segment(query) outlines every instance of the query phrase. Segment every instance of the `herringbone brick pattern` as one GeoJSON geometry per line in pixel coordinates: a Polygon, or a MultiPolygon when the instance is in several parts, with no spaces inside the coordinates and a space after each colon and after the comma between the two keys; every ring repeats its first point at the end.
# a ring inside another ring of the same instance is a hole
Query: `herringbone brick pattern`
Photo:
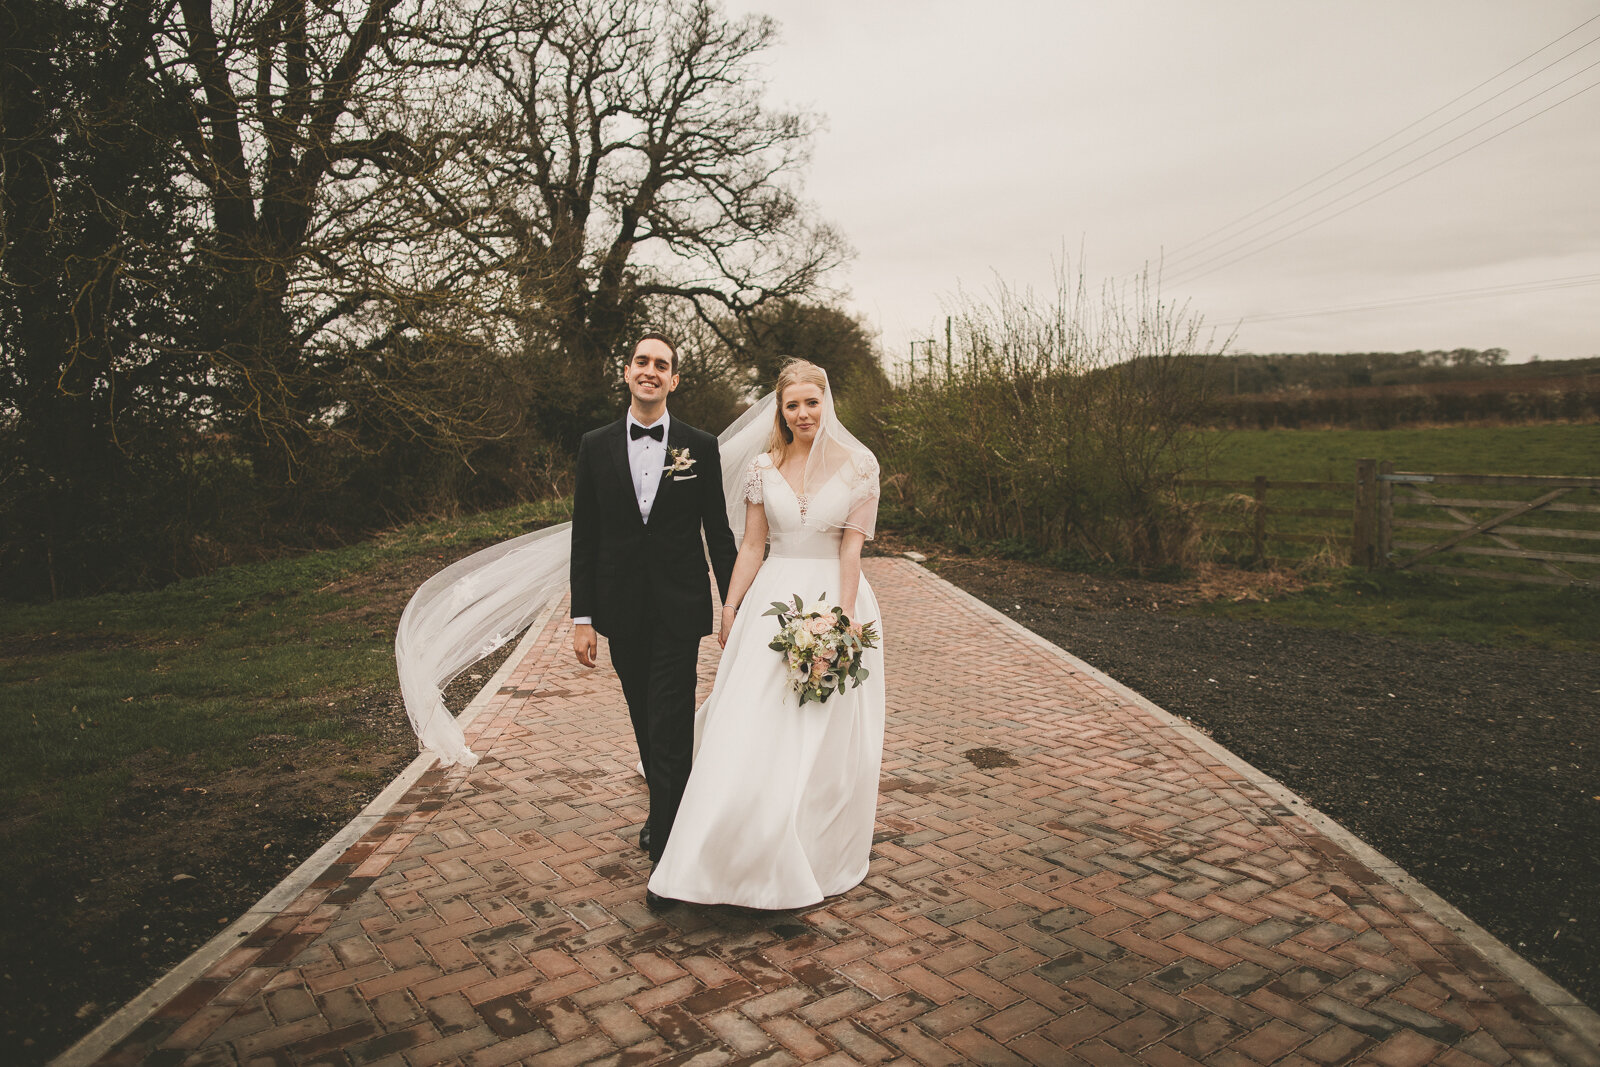
{"type": "MultiPolygon", "coordinates": [[[[646,811],[615,675],[576,667],[560,611],[471,733],[484,762],[463,777],[430,772],[390,815],[298,900],[131,1035],[103,1062],[223,1064],[791,1064],[1334,1064],[1600,1064],[1600,1055],[1415,903],[1158,717],[1025,639],[904,560],[866,561],[886,615],[889,716],[875,857],[865,884],[808,912],[769,913],[683,905],[657,916],[643,906],[648,860],[631,844],[646,811]]],[[[706,641],[702,685],[709,686],[716,645],[706,641]]]]}

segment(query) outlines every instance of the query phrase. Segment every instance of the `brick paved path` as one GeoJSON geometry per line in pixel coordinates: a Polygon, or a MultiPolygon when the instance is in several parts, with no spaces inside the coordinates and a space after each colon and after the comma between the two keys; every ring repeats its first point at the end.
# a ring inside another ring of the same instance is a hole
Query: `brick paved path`
{"type": "MultiPolygon", "coordinates": [[[[576,667],[560,612],[468,735],[485,760],[461,780],[430,771],[391,813],[295,902],[139,1027],[103,1063],[601,1063],[1212,1064],[1600,1064],[1595,1049],[1422,909],[1182,730],[905,560],[866,561],[886,614],[890,707],[875,856],[866,884],[809,912],[768,913],[682,905],[657,917],[642,904],[649,862],[632,844],[646,811],[615,675],[576,667]],[[983,651],[958,661],[948,648],[983,651]]],[[[715,644],[702,649],[707,687],[715,644]]]]}

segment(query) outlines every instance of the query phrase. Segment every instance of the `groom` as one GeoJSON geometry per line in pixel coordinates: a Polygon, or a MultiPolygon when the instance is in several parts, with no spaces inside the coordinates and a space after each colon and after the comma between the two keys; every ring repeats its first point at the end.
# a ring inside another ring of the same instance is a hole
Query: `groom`
{"type": "Polygon", "coordinates": [[[669,416],[665,401],[679,383],[676,348],[664,334],[649,332],[636,343],[623,375],[632,400],[625,418],[584,435],[576,464],[570,576],[574,653],[583,666],[595,666],[598,633],[608,638],[648,783],[650,812],[638,844],[657,861],[671,831],[691,765],[699,638],[713,631],[707,552],[721,597],[726,597],[737,550],[727,519],[717,438],[669,416]]]}

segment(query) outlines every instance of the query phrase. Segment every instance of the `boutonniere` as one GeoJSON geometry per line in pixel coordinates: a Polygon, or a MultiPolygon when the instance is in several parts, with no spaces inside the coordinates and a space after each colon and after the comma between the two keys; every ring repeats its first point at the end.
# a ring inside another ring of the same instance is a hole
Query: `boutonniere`
{"type": "Polygon", "coordinates": [[[689,480],[697,477],[691,469],[696,461],[692,456],[689,448],[669,448],[668,453],[668,462],[664,468],[674,481],[689,480]]]}

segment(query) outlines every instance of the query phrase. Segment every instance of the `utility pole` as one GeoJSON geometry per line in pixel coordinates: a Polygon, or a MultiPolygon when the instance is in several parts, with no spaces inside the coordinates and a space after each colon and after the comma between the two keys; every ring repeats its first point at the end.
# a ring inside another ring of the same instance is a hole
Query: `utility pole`
{"type": "Polygon", "coordinates": [[[947,378],[953,377],[952,344],[952,317],[947,315],[945,326],[945,350],[947,378]]]}

